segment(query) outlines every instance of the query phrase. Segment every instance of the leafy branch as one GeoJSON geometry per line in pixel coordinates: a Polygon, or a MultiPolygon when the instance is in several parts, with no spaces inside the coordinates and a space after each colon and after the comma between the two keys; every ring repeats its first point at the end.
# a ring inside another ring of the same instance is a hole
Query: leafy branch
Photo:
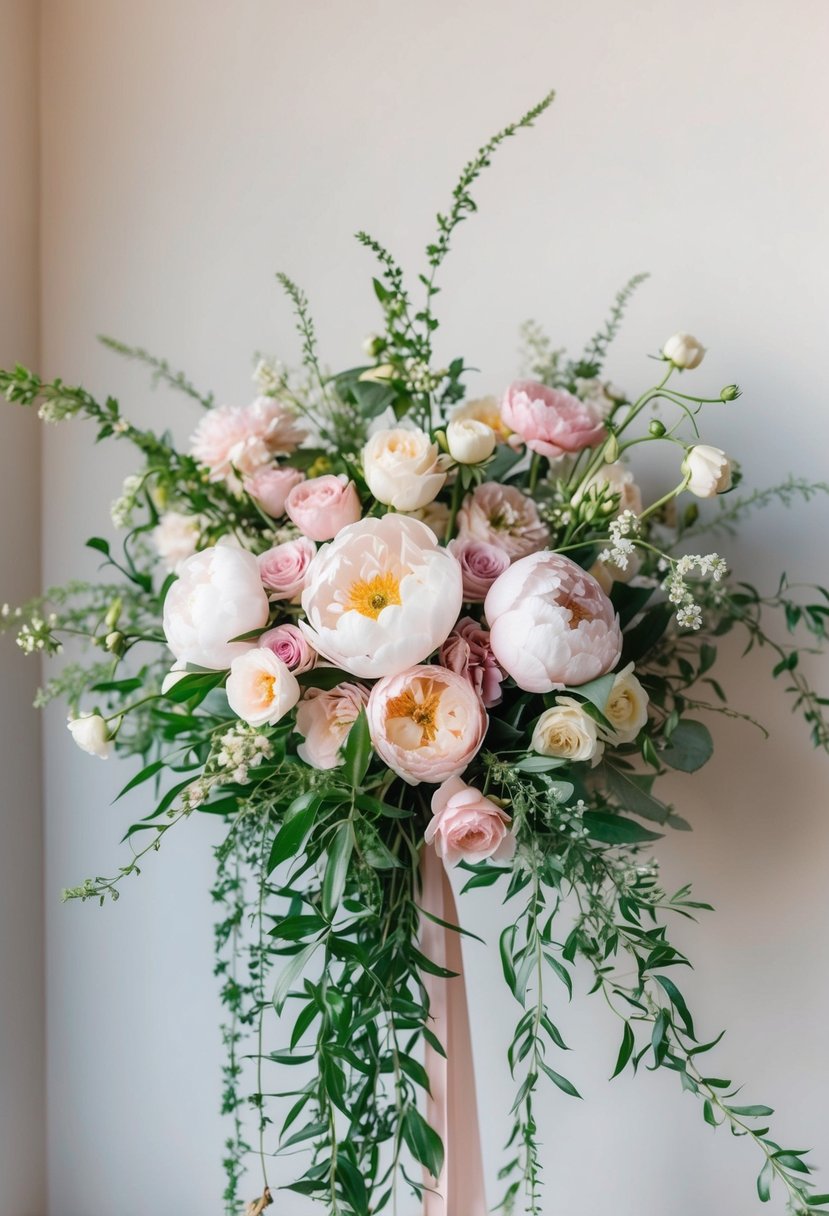
{"type": "Polygon", "coordinates": [[[167,360],[157,357],[141,347],[131,346],[107,335],[99,335],[98,340],[107,348],[120,355],[148,366],[153,372],[152,381],[154,385],[163,381],[175,390],[179,391],[196,401],[205,409],[212,409],[216,403],[213,393],[203,394],[197,389],[183,372],[173,369],[167,360]]]}

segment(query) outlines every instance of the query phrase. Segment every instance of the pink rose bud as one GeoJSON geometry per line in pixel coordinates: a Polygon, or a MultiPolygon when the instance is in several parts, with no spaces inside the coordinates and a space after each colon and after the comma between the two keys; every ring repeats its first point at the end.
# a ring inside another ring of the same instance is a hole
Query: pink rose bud
{"type": "Polygon", "coordinates": [[[486,708],[490,708],[498,704],[502,699],[501,683],[506,676],[492,653],[489,637],[489,631],[483,628],[473,618],[465,617],[460,619],[440,649],[438,658],[441,664],[468,680],[486,708]]]}
{"type": "Polygon", "coordinates": [[[284,515],[286,499],[290,491],[304,480],[304,474],[299,470],[289,467],[266,467],[258,470],[244,480],[244,489],[258,504],[265,513],[276,519],[284,515]]]}
{"type": "Polygon", "coordinates": [[[313,668],[318,656],[296,624],[285,623],[269,630],[260,637],[257,644],[259,648],[268,648],[295,674],[300,674],[313,668]]]}
{"type": "Polygon", "coordinates": [[[269,592],[271,600],[296,600],[304,588],[308,569],[312,560],[316,554],[316,546],[303,536],[295,540],[285,542],[265,552],[258,557],[259,574],[263,585],[269,592]]]}
{"type": "Polygon", "coordinates": [[[326,770],[342,765],[343,761],[340,751],[346,740],[352,726],[368,702],[368,690],[361,685],[352,683],[343,683],[330,690],[309,688],[297,707],[296,722],[296,731],[305,738],[296,748],[302,761],[317,769],[326,770]]]}
{"type": "Polygon", "coordinates": [[[477,862],[492,858],[498,860],[508,859],[514,853],[515,839],[508,829],[510,818],[502,809],[475,788],[467,785],[457,776],[445,781],[434,793],[431,803],[433,815],[424,835],[426,845],[434,843],[437,854],[450,866],[462,861],[477,862]]]}
{"type": "Polygon", "coordinates": [[[458,537],[451,541],[447,547],[449,551],[457,560],[461,568],[463,583],[463,600],[468,603],[482,603],[492,584],[510,565],[510,557],[505,550],[486,541],[481,541],[465,537],[458,537]]]}
{"type": "Polygon", "coordinates": [[[362,508],[355,485],[344,475],[326,475],[305,481],[291,490],[285,502],[285,512],[305,536],[315,541],[324,541],[332,539],[346,526],[361,520],[362,508]]]}
{"type": "Polygon", "coordinates": [[[517,439],[526,443],[531,450],[553,459],[567,453],[576,453],[600,443],[606,436],[605,426],[599,412],[592,403],[581,400],[569,392],[551,388],[531,380],[519,380],[510,385],[505,394],[501,408],[502,419],[515,434],[511,442],[517,439]]]}

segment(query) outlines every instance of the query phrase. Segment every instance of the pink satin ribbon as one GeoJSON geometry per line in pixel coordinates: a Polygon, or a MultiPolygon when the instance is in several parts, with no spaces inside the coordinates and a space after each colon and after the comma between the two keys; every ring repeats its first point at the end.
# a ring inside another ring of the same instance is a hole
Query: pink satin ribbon
{"type": "MultiPolygon", "coordinates": [[[[445,1059],[427,1043],[425,1049],[425,1065],[432,1095],[427,1098],[427,1117],[430,1124],[439,1134],[444,1146],[444,1164],[439,1180],[428,1176],[424,1180],[431,1189],[424,1192],[423,1216],[487,1216],[471,1039],[460,937],[458,933],[442,927],[424,916],[421,931],[421,950],[433,962],[456,973],[456,977],[445,979],[427,974],[422,977],[429,996],[432,1021],[430,1026],[446,1053],[445,1059]]],[[[425,846],[421,854],[422,907],[428,913],[454,925],[459,924],[453,891],[442,862],[431,847],[425,846]]]]}

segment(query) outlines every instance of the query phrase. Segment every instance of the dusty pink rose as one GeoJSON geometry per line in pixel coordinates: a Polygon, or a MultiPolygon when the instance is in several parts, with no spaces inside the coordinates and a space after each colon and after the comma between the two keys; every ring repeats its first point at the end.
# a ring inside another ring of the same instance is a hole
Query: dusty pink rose
{"type": "Polygon", "coordinates": [[[343,683],[330,690],[308,689],[297,708],[296,719],[296,731],[305,737],[297,749],[300,758],[315,769],[331,769],[344,763],[340,751],[354,723],[368,701],[368,690],[361,685],[353,683],[343,683]]]}
{"type": "Polygon", "coordinates": [[[473,618],[465,617],[460,619],[455,627],[441,647],[438,655],[440,664],[467,679],[486,708],[492,708],[502,700],[501,684],[506,674],[499,665],[492,651],[489,638],[489,631],[480,626],[473,618]]]}
{"type": "Polygon", "coordinates": [[[464,537],[457,537],[446,546],[460,564],[463,581],[463,600],[468,603],[482,603],[492,584],[509,566],[510,558],[504,549],[487,542],[464,537]]]}
{"type": "Polygon", "coordinates": [[[487,728],[488,719],[480,699],[466,679],[447,669],[432,665],[420,665],[378,681],[372,690],[367,709],[369,729],[375,750],[389,767],[411,785],[422,781],[437,784],[462,772],[480,748],[487,728]]]}
{"type": "Polygon", "coordinates": [[[305,481],[291,490],[285,502],[285,512],[304,535],[315,541],[324,541],[332,539],[346,526],[357,522],[361,519],[362,511],[360,500],[355,485],[344,475],[326,475],[305,481]]]}
{"type": "Polygon", "coordinates": [[[484,482],[465,498],[457,517],[460,540],[478,540],[502,549],[513,560],[543,548],[548,540],[548,530],[539,517],[535,502],[517,488],[493,482],[484,482]]]}
{"type": "Polygon", "coordinates": [[[296,675],[311,669],[316,663],[317,655],[301,631],[296,625],[285,623],[268,630],[258,640],[257,647],[270,649],[296,675]]]}
{"type": "Polygon", "coordinates": [[[284,454],[294,451],[305,435],[292,410],[271,398],[262,396],[246,407],[225,405],[209,410],[204,414],[191,438],[191,452],[197,461],[210,469],[210,481],[224,481],[233,488],[238,489],[238,474],[251,475],[270,461],[275,454],[284,454]]]}
{"type": "Polygon", "coordinates": [[[533,380],[518,380],[508,387],[502,402],[501,412],[504,422],[515,433],[509,442],[525,442],[530,449],[552,459],[567,453],[575,453],[598,444],[606,435],[603,421],[596,407],[563,390],[553,389],[533,380]]]}
{"type": "Polygon", "coordinates": [[[263,467],[244,479],[244,489],[258,504],[266,514],[279,519],[284,513],[286,499],[290,491],[304,480],[304,473],[288,466],[280,468],[269,466],[263,467]]]}
{"type": "Polygon", "coordinates": [[[623,641],[615,609],[597,581],[570,559],[555,553],[545,552],[530,555],[515,563],[496,581],[487,596],[484,609],[490,628],[490,643],[496,659],[523,690],[544,693],[567,686],[579,686],[610,671],[619,660],[623,641]]]}
{"type": "Polygon", "coordinates": [[[285,542],[265,552],[258,557],[259,572],[262,583],[269,593],[270,600],[293,600],[298,598],[304,588],[309,565],[316,554],[316,546],[303,536],[294,540],[285,542]]]}
{"type": "Polygon", "coordinates": [[[426,845],[434,843],[437,854],[449,865],[455,865],[462,860],[476,862],[491,858],[498,860],[507,859],[513,855],[515,847],[514,837],[509,831],[510,818],[499,806],[486,797],[477,789],[467,785],[458,777],[452,777],[444,782],[434,793],[431,803],[433,816],[423,836],[426,845]]]}

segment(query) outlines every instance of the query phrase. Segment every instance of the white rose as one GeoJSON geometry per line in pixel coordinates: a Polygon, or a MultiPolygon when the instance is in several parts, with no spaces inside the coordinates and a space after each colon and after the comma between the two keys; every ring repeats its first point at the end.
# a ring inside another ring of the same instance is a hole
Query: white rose
{"type": "Polygon", "coordinates": [[[692,335],[680,332],[675,334],[666,341],[662,349],[662,353],[676,368],[688,370],[696,368],[701,363],[705,353],[705,349],[699,341],[692,335]]]}
{"type": "Polygon", "coordinates": [[[540,754],[575,761],[591,761],[595,765],[601,756],[604,746],[598,737],[598,728],[596,722],[588,716],[580,703],[569,697],[558,697],[554,706],[543,713],[537,722],[532,735],[531,749],[540,754]]]}
{"type": "Polygon", "coordinates": [[[496,436],[494,430],[485,422],[471,418],[460,418],[449,422],[446,431],[446,436],[449,452],[453,459],[461,464],[478,464],[492,455],[496,444],[496,436]]]}
{"type": "Polygon", "coordinates": [[[370,491],[379,502],[404,512],[418,510],[433,501],[445,483],[446,474],[440,469],[438,447],[424,431],[411,427],[398,427],[376,432],[365,444],[362,455],[364,475],[370,491]]]}
{"type": "Polygon", "coordinates": [[[682,465],[682,470],[688,478],[687,489],[696,496],[702,498],[709,498],[729,490],[732,484],[732,462],[721,449],[708,445],[696,445],[688,450],[682,465]]]}
{"type": "Polygon", "coordinates": [[[633,675],[634,665],[632,661],[616,675],[604,713],[613,728],[612,742],[627,743],[633,742],[648,719],[648,695],[637,678],[633,675]]]}
{"type": "Polygon", "coordinates": [[[102,759],[107,759],[112,751],[112,738],[106,722],[99,714],[83,714],[79,717],[68,721],[67,726],[77,746],[87,753],[102,759]]]}
{"type": "Polygon", "coordinates": [[[166,511],[160,518],[159,523],[150,534],[152,542],[160,558],[168,570],[178,571],[182,562],[194,553],[200,537],[201,521],[199,517],[175,511],[166,511]]]}
{"type": "Polygon", "coordinates": [[[621,462],[613,462],[603,466],[586,480],[577,490],[571,499],[576,504],[586,497],[591,489],[598,494],[619,495],[618,514],[630,509],[636,516],[641,515],[643,508],[641,492],[630,469],[621,462]]]}
{"type": "Polygon", "coordinates": [[[450,421],[458,421],[466,419],[471,419],[485,423],[492,429],[499,440],[506,440],[511,432],[501,417],[500,401],[494,395],[467,401],[454,406],[450,413],[450,421]]]}
{"type": "Polygon", "coordinates": [[[300,696],[300,687],[295,677],[284,662],[270,648],[264,647],[249,650],[233,659],[226,685],[226,694],[231,710],[240,718],[251,726],[274,725],[297,704],[300,696]]]}
{"type": "Polygon", "coordinates": [[[227,545],[220,545],[195,554],[182,563],[178,580],[170,587],[164,603],[163,626],[168,645],[175,658],[183,663],[216,670],[229,668],[233,659],[251,648],[252,642],[233,639],[265,627],[269,614],[268,598],[261,581],[257,559],[245,550],[227,545]]]}

